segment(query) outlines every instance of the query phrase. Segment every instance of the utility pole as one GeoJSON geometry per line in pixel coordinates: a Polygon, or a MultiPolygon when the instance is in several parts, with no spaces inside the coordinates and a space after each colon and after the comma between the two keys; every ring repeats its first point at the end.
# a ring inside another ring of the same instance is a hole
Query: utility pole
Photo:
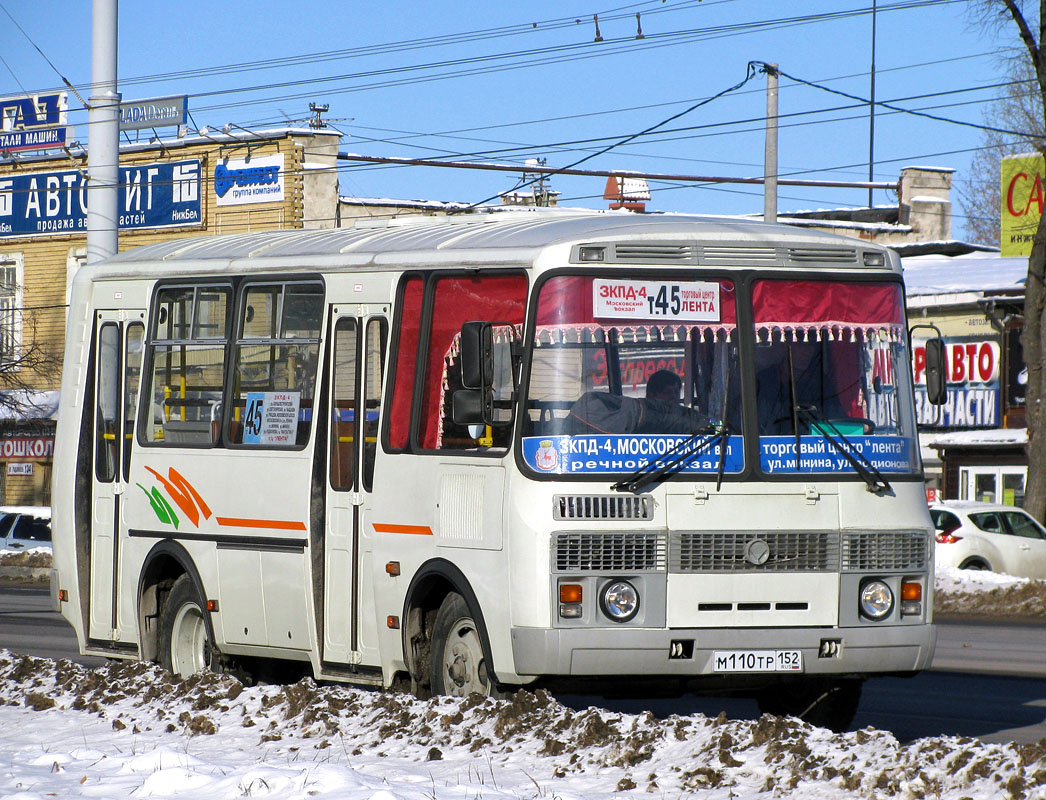
{"type": "MultiPolygon", "coordinates": [[[[876,40],[876,0],[872,0],[872,30],[870,84],[870,120],[869,143],[869,169],[868,178],[870,183],[873,179],[874,155],[874,128],[875,106],[875,83],[876,67],[875,62],[876,40]]],[[[870,209],[873,204],[873,188],[868,189],[868,203],[870,209]]]]}
{"type": "Polygon", "coordinates": [[[119,119],[119,108],[121,97],[117,90],[118,0],[93,0],[92,27],[92,87],[89,101],[88,136],[88,161],[87,264],[91,264],[116,254],[118,249],[119,119]]]}
{"type": "Polygon", "coordinates": [[[778,162],[778,64],[766,64],[767,84],[766,107],[767,105],[764,168],[764,221],[777,222],[777,184],[778,162]]]}

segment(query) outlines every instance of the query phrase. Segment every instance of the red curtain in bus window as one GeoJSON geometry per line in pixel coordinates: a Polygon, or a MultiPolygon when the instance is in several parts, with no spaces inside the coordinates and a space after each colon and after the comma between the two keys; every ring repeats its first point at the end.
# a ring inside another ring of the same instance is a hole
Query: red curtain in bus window
{"type": "Polygon", "coordinates": [[[894,283],[846,283],[827,281],[803,281],[765,280],[754,283],[752,296],[756,338],[760,341],[822,342],[830,348],[831,368],[842,406],[852,416],[863,417],[859,391],[861,361],[857,351],[870,336],[885,335],[888,340],[899,341],[904,337],[901,287],[894,283]]]}
{"type": "Polygon", "coordinates": [[[434,449],[438,446],[443,377],[446,359],[464,322],[479,320],[511,323],[518,326],[524,322],[527,290],[527,281],[524,275],[493,275],[456,276],[437,279],[433,302],[432,325],[427,357],[424,397],[421,420],[421,445],[423,449],[434,449]]]}
{"type": "Polygon", "coordinates": [[[406,450],[409,444],[410,416],[414,391],[415,368],[416,364],[424,284],[423,277],[408,277],[404,283],[398,316],[398,340],[397,344],[395,380],[389,416],[388,439],[390,450],[406,450]]]}
{"type": "Polygon", "coordinates": [[[858,329],[889,327],[903,324],[900,287],[896,284],[844,283],[822,281],[775,281],[758,281],[752,290],[756,326],[776,326],[825,327],[836,326],[858,329]]]}

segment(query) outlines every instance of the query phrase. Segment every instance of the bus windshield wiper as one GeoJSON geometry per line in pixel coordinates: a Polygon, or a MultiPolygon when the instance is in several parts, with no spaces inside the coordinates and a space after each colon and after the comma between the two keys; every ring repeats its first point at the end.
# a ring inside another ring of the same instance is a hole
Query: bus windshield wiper
{"type": "Polygon", "coordinates": [[[867,484],[868,490],[876,494],[884,494],[893,490],[891,486],[881,473],[854,445],[841,431],[814,406],[801,406],[796,403],[796,412],[799,419],[812,428],[815,424],[825,439],[829,442],[836,451],[846,458],[856,472],[867,484]]]}
{"type": "Polygon", "coordinates": [[[706,451],[710,445],[723,437],[720,428],[726,427],[710,424],[700,428],[662,455],[652,458],[627,477],[613,484],[611,488],[616,491],[625,491],[638,492],[643,488],[658,481],[682,468],[695,457],[706,451]],[[656,465],[662,461],[661,467],[656,465]]]}

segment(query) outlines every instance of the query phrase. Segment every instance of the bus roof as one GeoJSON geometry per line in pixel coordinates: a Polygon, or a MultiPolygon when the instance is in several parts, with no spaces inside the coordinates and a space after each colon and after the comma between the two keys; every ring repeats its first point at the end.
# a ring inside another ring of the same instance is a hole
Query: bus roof
{"type": "MultiPolygon", "coordinates": [[[[849,238],[738,218],[671,214],[643,215],[626,212],[581,212],[573,210],[530,210],[444,217],[410,217],[358,223],[353,227],[320,230],[306,229],[180,238],[129,250],[92,267],[93,278],[146,273],[231,269],[316,268],[344,266],[352,268],[466,264],[496,265],[532,263],[542,248],[557,245],[600,244],[617,245],[607,260],[616,263],[750,266],[772,266],[795,261],[794,266],[816,261],[851,267],[863,266],[861,251],[885,251],[881,246],[849,238]],[[670,250],[651,247],[652,243],[712,246],[708,254],[696,254],[692,248],[670,250]]],[[[885,266],[898,270],[896,259],[885,258],[885,266]]]]}

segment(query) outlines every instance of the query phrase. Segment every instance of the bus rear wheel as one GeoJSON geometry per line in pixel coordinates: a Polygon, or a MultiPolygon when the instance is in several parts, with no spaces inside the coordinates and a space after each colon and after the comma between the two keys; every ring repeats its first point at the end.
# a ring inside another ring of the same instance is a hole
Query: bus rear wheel
{"type": "Polygon", "coordinates": [[[811,724],[841,733],[848,729],[856,713],[860,700],[863,683],[862,679],[807,679],[778,683],[763,689],[756,698],[761,713],[797,717],[811,724]]]}
{"type": "Polygon", "coordinates": [[[503,696],[491,681],[479,630],[463,597],[451,591],[444,599],[435,618],[431,635],[430,668],[431,691],[435,695],[446,695],[464,697],[474,693],[486,696],[497,697],[503,696]]]}
{"type": "Polygon", "coordinates": [[[203,603],[199,599],[192,581],[188,575],[183,575],[174,582],[162,612],[160,631],[160,664],[171,672],[183,678],[211,668],[214,654],[214,649],[208,633],[203,603]]]}

